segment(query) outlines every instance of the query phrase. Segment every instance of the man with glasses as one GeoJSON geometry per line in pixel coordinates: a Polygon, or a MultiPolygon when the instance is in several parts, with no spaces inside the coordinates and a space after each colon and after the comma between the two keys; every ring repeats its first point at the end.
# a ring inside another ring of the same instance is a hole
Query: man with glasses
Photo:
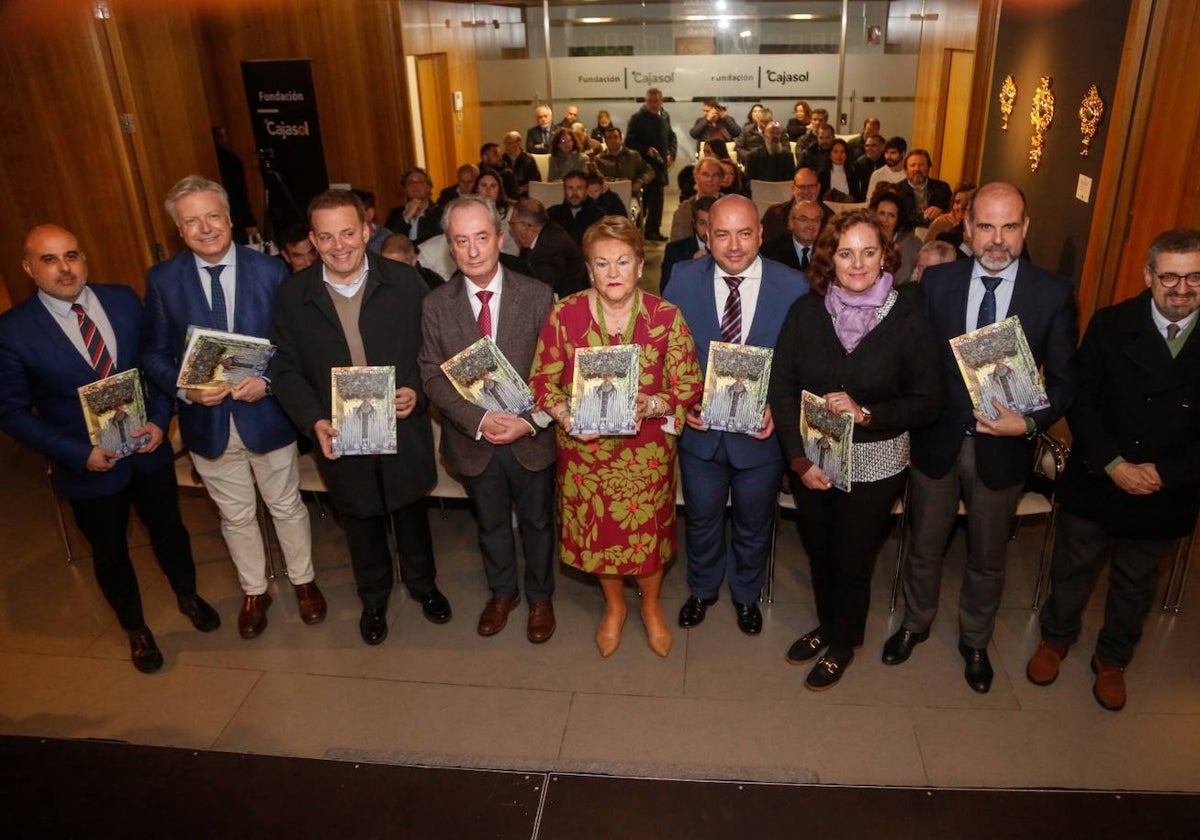
{"type": "Polygon", "coordinates": [[[770,206],[762,216],[763,241],[769,242],[786,234],[789,229],[789,216],[795,204],[802,201],[817,202],[821,209],[824,220],[831,218],[833,214],[831,209],[819,202],[820,188],[819,178],[816,172],[808,168],[800,168],[794,173],[791,200],[770,206]]]}
{"type": "Polygon", "coordinates": [[[1200,296],[1200,230],[1175,230],[1162,233],[1151,244],[1143,272],[1147,290],[1137,297],[1095,312],[1076,357],[1080,390],[1067,416],[1074,437],[1073,450],[1055,499],[1060,503],[1051,573],[1052,591],[1040,614],[1041,643],[1027,666],[1027,679],[1040,686],[1056,680],[1061,663],[1080,635],[1083,613],[1105,561],[1110,562],[1104,619],[1089,666],[1096,676],[1092,694],[1103,708],[1116,712],[1126,704],[1123,672],[1131,661],[1156,590],[1158,566],[1176,539],[1190,535],[1200,510],[1200,426],[1195,415],[1200,399],[1200,340],[1194,339],[1200,296]]]}
{"type": "Polygon", "coordinates": [[[820,205],[814,201],[794,201],[788,217],[789,231],[782,236],[763,243],[762,256],[776,261],[807,274],[817,239],[820,233],[824,220],[820,205]]]}
{"type": "Polygon", "coordinates": [[[440,233],[441,210],[431,199],[433,184],[432,178],[425,169],[414,167],[404,174],[402,182],[405,193],[406,203],[391,210],[386,218],[385,227],[392,232],[404,233],[418,246],[426,240],[440,233]]]}

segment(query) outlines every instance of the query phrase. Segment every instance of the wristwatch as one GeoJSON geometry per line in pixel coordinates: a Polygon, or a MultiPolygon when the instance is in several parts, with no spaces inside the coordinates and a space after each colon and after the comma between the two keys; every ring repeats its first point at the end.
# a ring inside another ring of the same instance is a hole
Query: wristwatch
{"type": "Polygon", "coordinates": [[[871,410],[866,406],[862,404],[859,408],[862,415],[862,420],[860,424],[863,427],[869,427],[872,421],[873,417],[871,410]]]}

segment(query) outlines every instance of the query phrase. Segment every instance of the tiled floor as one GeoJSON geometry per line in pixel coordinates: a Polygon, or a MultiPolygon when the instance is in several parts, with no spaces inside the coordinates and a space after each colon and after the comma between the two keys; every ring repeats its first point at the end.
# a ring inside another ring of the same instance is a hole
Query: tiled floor
{"type": "MultiPolygon", "coordinates": [[[[523,639],[524,606],[506,631],[486,640],[473,631],[486,594],[469,513],[461,506],[431,513],[442,587],[455,607],[454,619],[446,626],[429,625],[406,594],[393,596],[391,636],[380,648],[367,648],[357,637],[358,608],[343,538],[335,524],[312,509],[319,579],[331,603],[328,621],[313,628],[300,623],[286,580],[274,582],[270,626],[258,640],[242,641],[235,630],[240,594],[207,498],[188,493],[183,504],[199,561],[200,592],[220,610],[225,624],[212,635],[197,634],[180,615],[137,527],[136,560],[151,624],[167,657],[163,672],[145,677],[130,667],[126,640],[99,594],[86,558],[66,564],[41,460],[2,437],[0,455],[7,467],[0,488],[0,674],[0,733],[127,740],[134,743],[312,757],[362,758],[390,762],[677,777],[886,785],[1200,790],[1199,574],[1193,576],[1182,616],[1152,614],[1137,659],[1128,671],[1130,705],[1120,714],[1105,713],[1092,699],[1087,661],[1100,616],[1089,613],[1084,638],[1053,687],[1037,689],[1024,679],[1023,666],[1037,639],[1036,619],[1029,606],[1041,527],[1029,525],[1012,546],[1006,598],[991,651],[997,674],[992,693],[982,697],[966,688],[955,649],[954,603],[964,548],[958,535],[947,568],[943,609],[931,639],[903,666],[888,669],[879,662],[880,645],[899,619],[887,611],[893,546],[880,557],[866,643],[840,686],[819,695],[803,690],[804,668],[789,667],[782,656],[790,642],[814,624],[813,604],[794,522],[785,518],[780,531],[777,591],[759,638],[739,634],[726,595],[699,629],[675,632],[675,647],[665,661],[650,653],[633,609],[621,648],[609,661],[599,659],[591,640],[602,607],[598,589],[578,574],[560,574],[556,604],[560,630],[547,645],[533,647],[523,639]]],[[[667,611],[675,613],[686,594],[679,563],[666,573],[667,611]]]]}

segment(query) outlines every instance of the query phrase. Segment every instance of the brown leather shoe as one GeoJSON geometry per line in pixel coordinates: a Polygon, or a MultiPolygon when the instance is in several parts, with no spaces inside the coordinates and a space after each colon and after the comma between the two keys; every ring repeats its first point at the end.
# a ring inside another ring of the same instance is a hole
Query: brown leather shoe
{"type": "Polygon", "coordinates": [[[1101,706],[1110,711],[1120,711],[1126,703],[1127,696],[1123,676],[1124,668],[1102,662],[1098,657],[1093,656],[1091,663],[1092,670],[1096,675],[1093,691],[1094,697],[1101,706]]]}
{"type": "Polygon", "coordinates": [[[527,638],[531,643],[538,644],[548,641],[553,635],[556,629],[556,622],[552,602],[546,601],[544,602],[530,603],[527,624],[527,638]]]}
{"type": "Polygon", "coordinates": [[[245,639],[251,639],[260,635],[267,625],[266,611],[270,607],[272,600],[269,592],[258,595],[246,595],[238,619],[238,626],[241,637],[245,639]]]}
{"type": "Polygon", "coordinates": [[[1069,647],[1056,645],[1043,640],[1027,665],[1027,679],[1036,685],[1047,686],[1053,683],[1058,677],[1061,662],[1068,655],[1069,647]]]}
{"type": "Polygon", "coordinates": [[[483,610],[478,623],[478,633],[482,636],[492,636],[503,630],[506,625],[508,616],[511,611],[519,602],[519,594],[508,598],[494,597],[489,599],[483,610]]]}
{"type": "Polygon", "coordinates": [[[325,598],[314,580],[310,582],[293,586],[295,591],[298,602],[299,614],[303,622],[309,625],[318,624],[325,619],[327,612],[327,606],[325,598]]]}

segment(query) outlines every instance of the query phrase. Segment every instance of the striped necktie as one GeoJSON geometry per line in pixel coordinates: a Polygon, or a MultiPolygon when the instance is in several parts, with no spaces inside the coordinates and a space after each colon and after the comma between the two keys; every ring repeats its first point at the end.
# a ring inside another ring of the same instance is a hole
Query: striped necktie
{"type": "Polygon", "coordinates": [[[86,347],[90,363],[101,378],[107,378],[111,373],[114,365],[103,338],[94,322],[90,319],[81,305],[76,303],[71,306],[71,310],[75,313],[84,343],[86,347]]]}
{"type": "Polygon", "coordinates": [[[729,292],[725,305],[721,325],[722,340],[727,343],[741,343],[741,334],[742,330],[741,317],[742,313],[739,288],[743,281],[743,277],[735,277],[725,276],[723,279],[729,288],[729,292]]]}

